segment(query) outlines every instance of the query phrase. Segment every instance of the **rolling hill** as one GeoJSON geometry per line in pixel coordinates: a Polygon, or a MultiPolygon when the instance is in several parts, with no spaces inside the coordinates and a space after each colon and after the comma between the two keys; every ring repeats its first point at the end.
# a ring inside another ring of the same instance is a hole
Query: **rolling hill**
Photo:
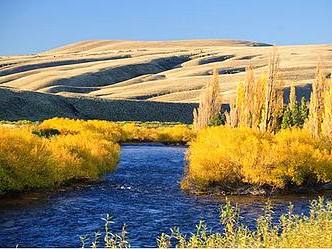
{"type": "MultiPolygon", "coordinates": [[[[210,80],[213,68],[217,68],[221,75],[220,84],[224,103],[228,103],[230,97],[234,95],[238,82],[245,78],[245,69],[250,63],[254,66],[258,75],[266,71],[269,58],[273,48],[268,44],[247,41],[225,40],[158,41],[126,41],[96,40],[94,41],[84,41],[32,55],[12,56],[0,56],[0,100],[2,104],[0,108],[0,119],[40,119],[53,116],[64,116],[80,118],[98,118],[114,120],[156,120],[190,122],[192,108],[198,100],[201,89],[210,80]],[[60,103],[70,104],[80,102],[76,112],[69,108],[61,107],[60,103]],[[160,113],[153,115],[146,115],[147,110],[160,113]],[[21,98],[21,104],[15,103],[15,98],[21,98]],[[120,107],[128,105],[124,110],[114,103],[121,103],[120,107]],[[161,118],[160,112],[169,117],[161,118]],[[84,108],[89,108],[88,114],[84,112],[84,108]],[[54,105],[58,106],[57,111],[52,109],[54,105]],[[29,106],[33,106],[33,110],[29,111],[29,106]],[[18,109],[13,115],[14,108],[18,109]]],[[[326,70],[332,71],[332,44],[323,44],[319,45],[308,45],[278,46],[281,64],[283,81],[286,87],[293,84],[301,87],[312,82],[316,66],[319,60],[323,61],[326,70]]]]}

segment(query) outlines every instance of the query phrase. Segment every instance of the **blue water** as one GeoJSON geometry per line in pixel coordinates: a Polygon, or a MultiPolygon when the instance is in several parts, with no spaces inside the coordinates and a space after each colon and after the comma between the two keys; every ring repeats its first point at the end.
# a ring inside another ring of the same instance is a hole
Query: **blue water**
{"type": "MultiPolygon", "coordinates": [[[[104,223],[101,219],[108,213],[114,217],[113,232],[119,232],[124,222],[127,226],[128,236],[133,247],[149,247],[156,246],[156,237],[163,232],[169,232],[170,227],[179,226],[184,233],[191,232],[200,219],[205,219],[208,227],[215,231],[221,231],[222,228],[218,221],[219,207],[225,201],[225,197],[207,196],[196,196],[188,195],[178,187],[183,173],[184,157],[187,148],[181,147],[150,145],[128,145],[122,147],[121,158],[116,172],[106,175],[103,181],[96,183],[52,193],[38,193],[26,194],[12,198],[0,199],[0,247],[13,247],[17,245],[21,247],[80,247],[79,235],[92,234],[99,229],[103,228],[104,223]]],[[[230,200],[238,203],[242,211],[241,215],[244,222],[253,227],[257,216],[262,213],[262,208],[267,199],[262,197],[234,197],[230,200]]],[[[272,199],[276,217],[285,211],[290,201],[294,204],[296,213],[308,213],[309,196],[285,196],[272,199]]]]}

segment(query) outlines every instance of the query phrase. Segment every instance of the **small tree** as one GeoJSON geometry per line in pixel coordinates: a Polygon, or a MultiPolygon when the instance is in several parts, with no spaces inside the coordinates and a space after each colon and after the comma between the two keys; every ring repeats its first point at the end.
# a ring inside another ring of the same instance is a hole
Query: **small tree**
{"type": "Polygon", "coordinates": [[[257,129],[259,128],[264,131],[275,131],[280,127],[283,111],[283,90],[281,86],[279,63],[279,58],[274,48],[269,64],[268,78],[264,74],[256,81],[253,67],[251,65],[246,68],[246,81],[238,83],[236,98],[231,100],[230,107],[230,111],[226,116],[227,124],[233,127],[242,126],[257,129]]]}
{"type": "Polygon", "coordinates": [[[281,125],[281,128],[284,129],[288,128],[293,126],[292,118],[292,114],[290,109],[287,107],[289,106],[287,106],[284,111],[281,125]]]}
{"type": "Polygon", "coordinates": [[[277,129],[279,120],[282,116],[283,102],[283,91],[281,87],[280,73],[279,62],[279,57],[276,49],[273,49],[273,53],[270,57],[269,64],[268,77],[265,92],[266,93],[265,98],[264,113],[263,111],[261,126],[261,130],[273,132],[277,129]]]}
{"type": "Polygon", "coordinates": [[[219,75],[217,69],[213,69],[213,75],[212,79],[203,90],[200,97],[199,107],[193,110],[193,122],[194,128],[198,130],[206,127],[209,125],[210,121],[216,119],[220,115],[221,103],[220,89],[219,80],[219,75]]]}
{"type": "MultiPolygon", "coordinates": [[[[305,125],[307,129],[311,131],[314,136],[320,136],[322,129],[323,118],[328,115],[325,114],[325,104],[328,104],[328,100],[326,101],[324,100],[325,96],[324,96],[327,91],[328,85],[328,81],[322,67],[322,63],[320,62],[317,67],[316,71],[316,75],[312,85],[312,91],[310,99],[308,120],[305,125]]],[[[327,96],[328,98],[328,93],[327,96]]]]}
{"type": "Polygon", "coordinates": [[[325,90],[324,97],[324,110],[322,115],[323,119],[322,120],[321,129],[322,135],[328,137],[332,138],[332,81],[330,80],[327,85],[325,90]]]}
{"type": "Polygon", "coordinates": [[[284,128],[282,129],[293,127],[293,126],[302,127],[304,122],[306,118],[306,116],[304,113],[304,108],[306,108],[305,98],[300,101],[303,101],[304,99],[304,103],[301,102],[301,105],[298,105],[296,98],[297,98],[296,93],[296,88],[293,86],[290,87],[289,102],[287,106],[284,111],[282,121],[281,128],[284,128]],[[304,104],[305,106],[302,105],[304,104]],[[300,113],[303,112],[302,114],[300,113]]]}
{"type": "Polygon", "coordinates": [[[238,121],[238,126],[239,126],[243,127],[248,126],[248,120],[249,116],[248,103],[247,89],[244,83],[242,82],[240,82],[237,87],[236,105],[235,105],[237,113],[238,121]]]}
{"type": "Polygon", "coordinates": [[[307,104],[306,98],[304,96],[301,98],[301,102],[299,108],[299,114],[301,118],[301,126],[299,127],[303,127],[303,126],[308,117],[309,110],[307,104]]]}
{"type": "Polygon", "coordinates": [[[238,112],[236,106],[236,98],[233,97],[233,99],[231,96],[229,105],[230,107],[230,111],[225,113],[226,122],[226,126],[227,125],[233,128],[238,126],[239,121],[238,116],[238,112]]]}
{"type": "Polygon", "coordinates": [[[264,109],[265,97],[266,79],[266,75],[262,75],[258,80],[255,80],[255,82],[253,90],[254,94],[252,97],[253,101],[253,105],[251,114],[252,120],[251,127],[255,129],[259,129],[264,109]]]}

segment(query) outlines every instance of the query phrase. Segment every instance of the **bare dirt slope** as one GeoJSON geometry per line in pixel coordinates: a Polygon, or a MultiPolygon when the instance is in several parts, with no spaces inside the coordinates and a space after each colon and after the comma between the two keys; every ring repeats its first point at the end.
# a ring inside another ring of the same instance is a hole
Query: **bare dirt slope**
{"type": "MultiPolygon", "coordinates": [[[[14,56],[0,56],[0,87],[2,87],[46,93],[46,98],[60,95],[64,97],[93,97],[92,100],[103,99],[115,99],[136,100],[140,102],[175,102],[180,103],[197,102],[200,91],[209,79],[213,68],[218,68],[221,75],[221,86],[224,102],[228,102],[230,97],[234,95],[237,83],[244,79],[246,66],[251,63],[256,69],[257,76],[267,70],[268,59],[272,51],[272,47],[267,44],[246,41],[224,40],[163,41],[121,41],[98,40],[94,41],[83,41],[34,55],[14,56]]],[[[278,46],[284,82],[286,86],[291,84],[300,85],[312,82],[316,66],[319,60],[323,61],[327,70],[332,71],[332,44],[317,45],[278,46]]]]}

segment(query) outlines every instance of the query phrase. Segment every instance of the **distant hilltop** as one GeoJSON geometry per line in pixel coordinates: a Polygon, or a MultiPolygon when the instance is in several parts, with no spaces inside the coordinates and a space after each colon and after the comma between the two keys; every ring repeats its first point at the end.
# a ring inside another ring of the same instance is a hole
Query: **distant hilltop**
{"type": "Polygon", "coordinates": [[[188,47],[204,47],[227,46],[247,46],[251,47],[262,46],[273,46],[269,44],[256,42],[236,40],[227,40],[218,39],[214,40],[185,40],[163,41],[139,41],[117,40],[90,40],[74,43],[58,48],[48,51],[52,53],[64,53],[87,52],[103,52],[112,50],[133,49],[147,49],[158,48],[160,49],[165,48],[188,47]]]}

